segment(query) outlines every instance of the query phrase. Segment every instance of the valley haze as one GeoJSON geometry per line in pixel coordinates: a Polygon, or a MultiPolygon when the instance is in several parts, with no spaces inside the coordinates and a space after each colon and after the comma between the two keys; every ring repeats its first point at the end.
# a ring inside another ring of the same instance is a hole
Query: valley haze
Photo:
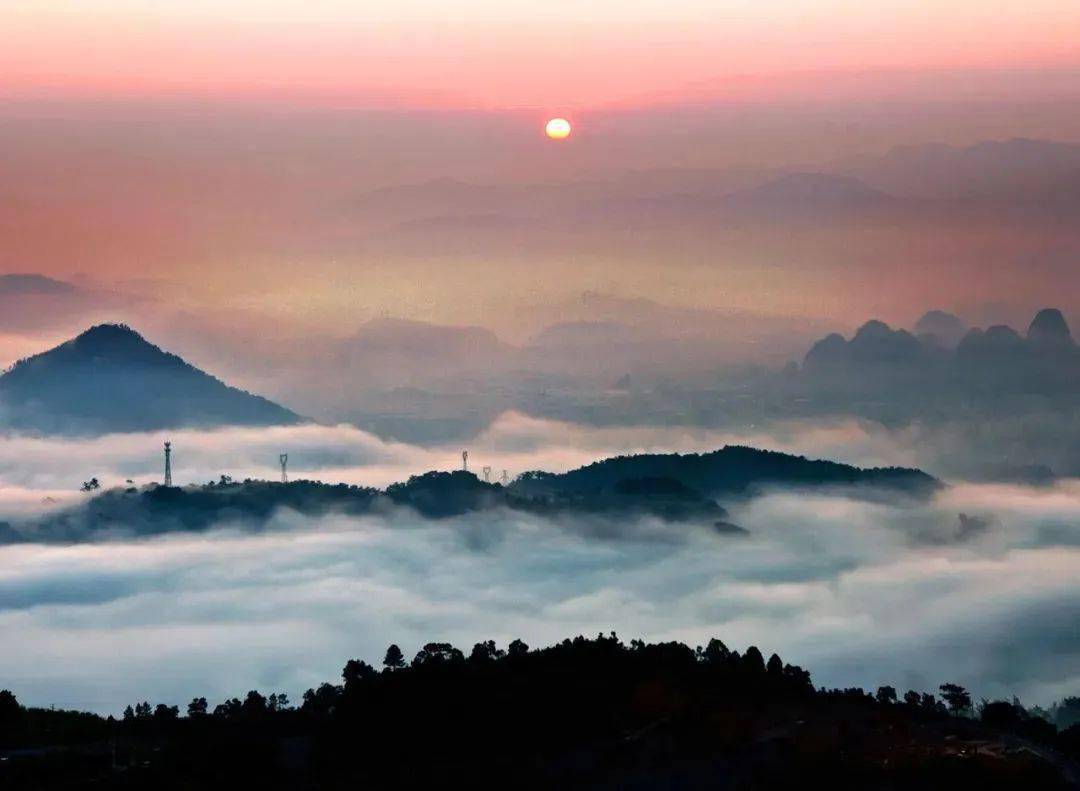
{"type": "Polygon", "coordinates": [[[0,5],[0,788],[300,789],[473,787],[576,788],[1080,789],[1080,6],[1073,0],[814,0],[454,1],[18,0],[0,5]]]}

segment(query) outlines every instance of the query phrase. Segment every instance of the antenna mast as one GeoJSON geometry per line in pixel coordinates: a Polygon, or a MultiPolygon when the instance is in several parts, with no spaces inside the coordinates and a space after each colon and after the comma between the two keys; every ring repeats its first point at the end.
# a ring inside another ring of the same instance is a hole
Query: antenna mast
{"type": "Polygon", "coordinates": [[[490,483],[490,481],[492,470],[492,466],[484,466],[482,469],[483,474],[485,483],[490,483]]]}
{"type": "Polygon", "coordinates": [[[164,441],[164,448],[165,465],[164,474],[164,487],[172,487],[171,454],[171,441],[164,441]]]}
{"type": "Polygon", "coordinates": [[[508,472],[506,469],[502,469],[501,482],[504,487],[509,485],[509,479],[508,472]]]}
{"type": "Polygon", "coordinates": [[[468,451],[463,449],[462,454],[462,471],[468,471],[468,451]]]}
{"type": "Polygon", "coordinates": [[[283,484],[288,482],[287,470],[288,454],[279,454],[279,461],[281,468],[281,481],[283,484]]]}

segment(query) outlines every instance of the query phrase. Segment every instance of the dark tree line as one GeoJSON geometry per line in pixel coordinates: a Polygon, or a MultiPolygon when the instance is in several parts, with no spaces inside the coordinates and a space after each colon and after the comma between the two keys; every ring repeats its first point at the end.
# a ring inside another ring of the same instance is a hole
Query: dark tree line
{"type": "MultiPolygon", "coordinates": [[[[410,661],[396,644],[387,648],[380,669],[358,658],[346,662],[339,681],[308,689],[297,706],[284,694],[253,691],[214,705],[201,696],[191,700],[182,716],[179,706],[141,702],[127,707],[119,720],[22,708],[10,693],[0,693],[0,748],[55,738],[65,714],[84,718],[69,728],[70,743],[83,745],[76,773],[102,787],[137,787],[402,788],[467,783],[472,787],[652,787],[643,780],[679,773],[688,788],[715,785],[720,778],[741,777],[745,788],[775,788],[822,778],[847,778],[839,787],[927,788],[928,775],[954,786],[977,781],[989,789],[1021,779],[1031,788],[1054,788],[1048,767],[1014,758],[1005,763],[960,765],[943,759],[945,727],[1012,732],[1065,749],[1080,745],[1080,725],[1060,734],[1047,722],[1041,731],[1018,703],[984,702],[975,710],[965,688],[943,683],[937,695],[882,686],[873,695],[861,689],[816,690],[807,671],[751,646],[739,654],[716,638],[695,649],[677,642],[651,644],[610,634],[569,639],[547,648],[531,649],[519,639],[502,648],[489,640],[476,643],[468,653],[444,641],[425,644],[410,661]]],[[[42,765],[65,775],[48,753],[32,774],[10,776],[8,786],[42,788],[42,765]]]]}

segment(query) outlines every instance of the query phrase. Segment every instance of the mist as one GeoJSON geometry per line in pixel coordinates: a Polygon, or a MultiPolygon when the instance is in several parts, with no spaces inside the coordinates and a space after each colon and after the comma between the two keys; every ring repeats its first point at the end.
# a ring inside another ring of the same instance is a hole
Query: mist
{"type": "MultiPolygon", "coordinates": [[[[1080,481],[1064,480],[1042,487],[954,482],[930,501],[855,500],[838,494],[775,491],[731,506],[731,519],[750,534],[724,537],[703,524],[674,524],[643,518],[604,524],[564,515],[554,519],[501,510],[430,522],[403,508],[379,516],[307,518],[281,510],[256,534],[241,524],[221,524],[204,533],[59,545],[18,544],[0,548],[0,625],[13,639],[0,661],[0,674],[23,701],[115,713],[137,698],[182,703],[197,694],[219,699],[254,688],[291,694],[336,677],[345,659],[357,656],[375,664],[390,641],[409,652],[436,638],[467,647],[483,638],[544,644],[571,634],[615,630],[622,636],[704,643],[713,635],[740,649],[752,643],[812,669],[817,685],[883,684],[928,689],[952,679],[987,697],[1016,695],[1042,704],[1075,692],[1080,681],[1080,649],[1070,637],[1080,601],[1080,481]]],[[[618,452],[707,450],[734,441],[866,464],[914,461],[919,437],[876,430],[853,421],[787,425],[774,432],[727,433],[666,427],[592,428],[507,414],[472,444],[470,459],[496,468],[565,470],[618,452]]],[[[180,484],[231,476],[277,478],[277,453],[289,450],[292,476],[382,486],[426,469],[457,467],[460,447],[427,448],[382,440],[351,427],[301,427],[172,432],[174,477],[180,484]]],[[[0,443],[0,517],[24,517],[81,503],[78,483],[94,474],[107,486],[158,479],[162,434],[133,434],[75,441],[7,436],[0,443]]]]}
{"type": "Polygon", "coordinates": [[[430,523],[405,510],[379,517],[306,519],[281,511],[266,532],[254,535],[223,525],[206,534],[62,546],[18,545],[0,548],[0,625],[12,637],[0,661],[4,682],[30,703],[116,712],[137,698],[182,703],[197,694],[217,699],[253,688],[298,696],[307,687],[336,678],[345,659],[357,656],[375,664],[390,641],[411,652],[432,639],[468,646],[482,639],[544,644],[571,634],[616,630],[620,635],[703,643],[714,635],[740,650],[751,643],[810,667],[818,685],[882,684],[928,689],[952,679],[987,697],[1016,695],[1033,704],[1074,693],[1080,681],[1080,651],[1071,629],[1080,608],[1080,482],[1069,481],[1048,489],[975,485],[954,486],[926,505],[858,502],[841,496],[773,492],[738,507],[733,516],[751,532],[745,537],[720,537],[702,526],[631,522],[601,536],[584,525],[498,511],[430,523]],[[981,530],[960,531],[958,513],[980,516],[981,530]]]}

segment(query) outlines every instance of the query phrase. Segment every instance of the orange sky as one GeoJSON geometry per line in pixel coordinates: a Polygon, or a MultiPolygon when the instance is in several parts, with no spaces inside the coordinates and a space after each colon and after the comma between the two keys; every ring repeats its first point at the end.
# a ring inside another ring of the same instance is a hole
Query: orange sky
{"type": "Polygon", "coordinates": [[[979,69],[1025,69],[1080,66],[1080,4],[1072,0],[796,0],[546,0],[363,0],[199,0],[148,2],[140,0],[8,0],[0,10],[0,91],[8,95],[51,94],[104,96],[189,95],[268,97],[381,105],[583,108],[633,104],[661,96],[672,99],[785,90],[788,75],[824,71],[979,69]]]}

